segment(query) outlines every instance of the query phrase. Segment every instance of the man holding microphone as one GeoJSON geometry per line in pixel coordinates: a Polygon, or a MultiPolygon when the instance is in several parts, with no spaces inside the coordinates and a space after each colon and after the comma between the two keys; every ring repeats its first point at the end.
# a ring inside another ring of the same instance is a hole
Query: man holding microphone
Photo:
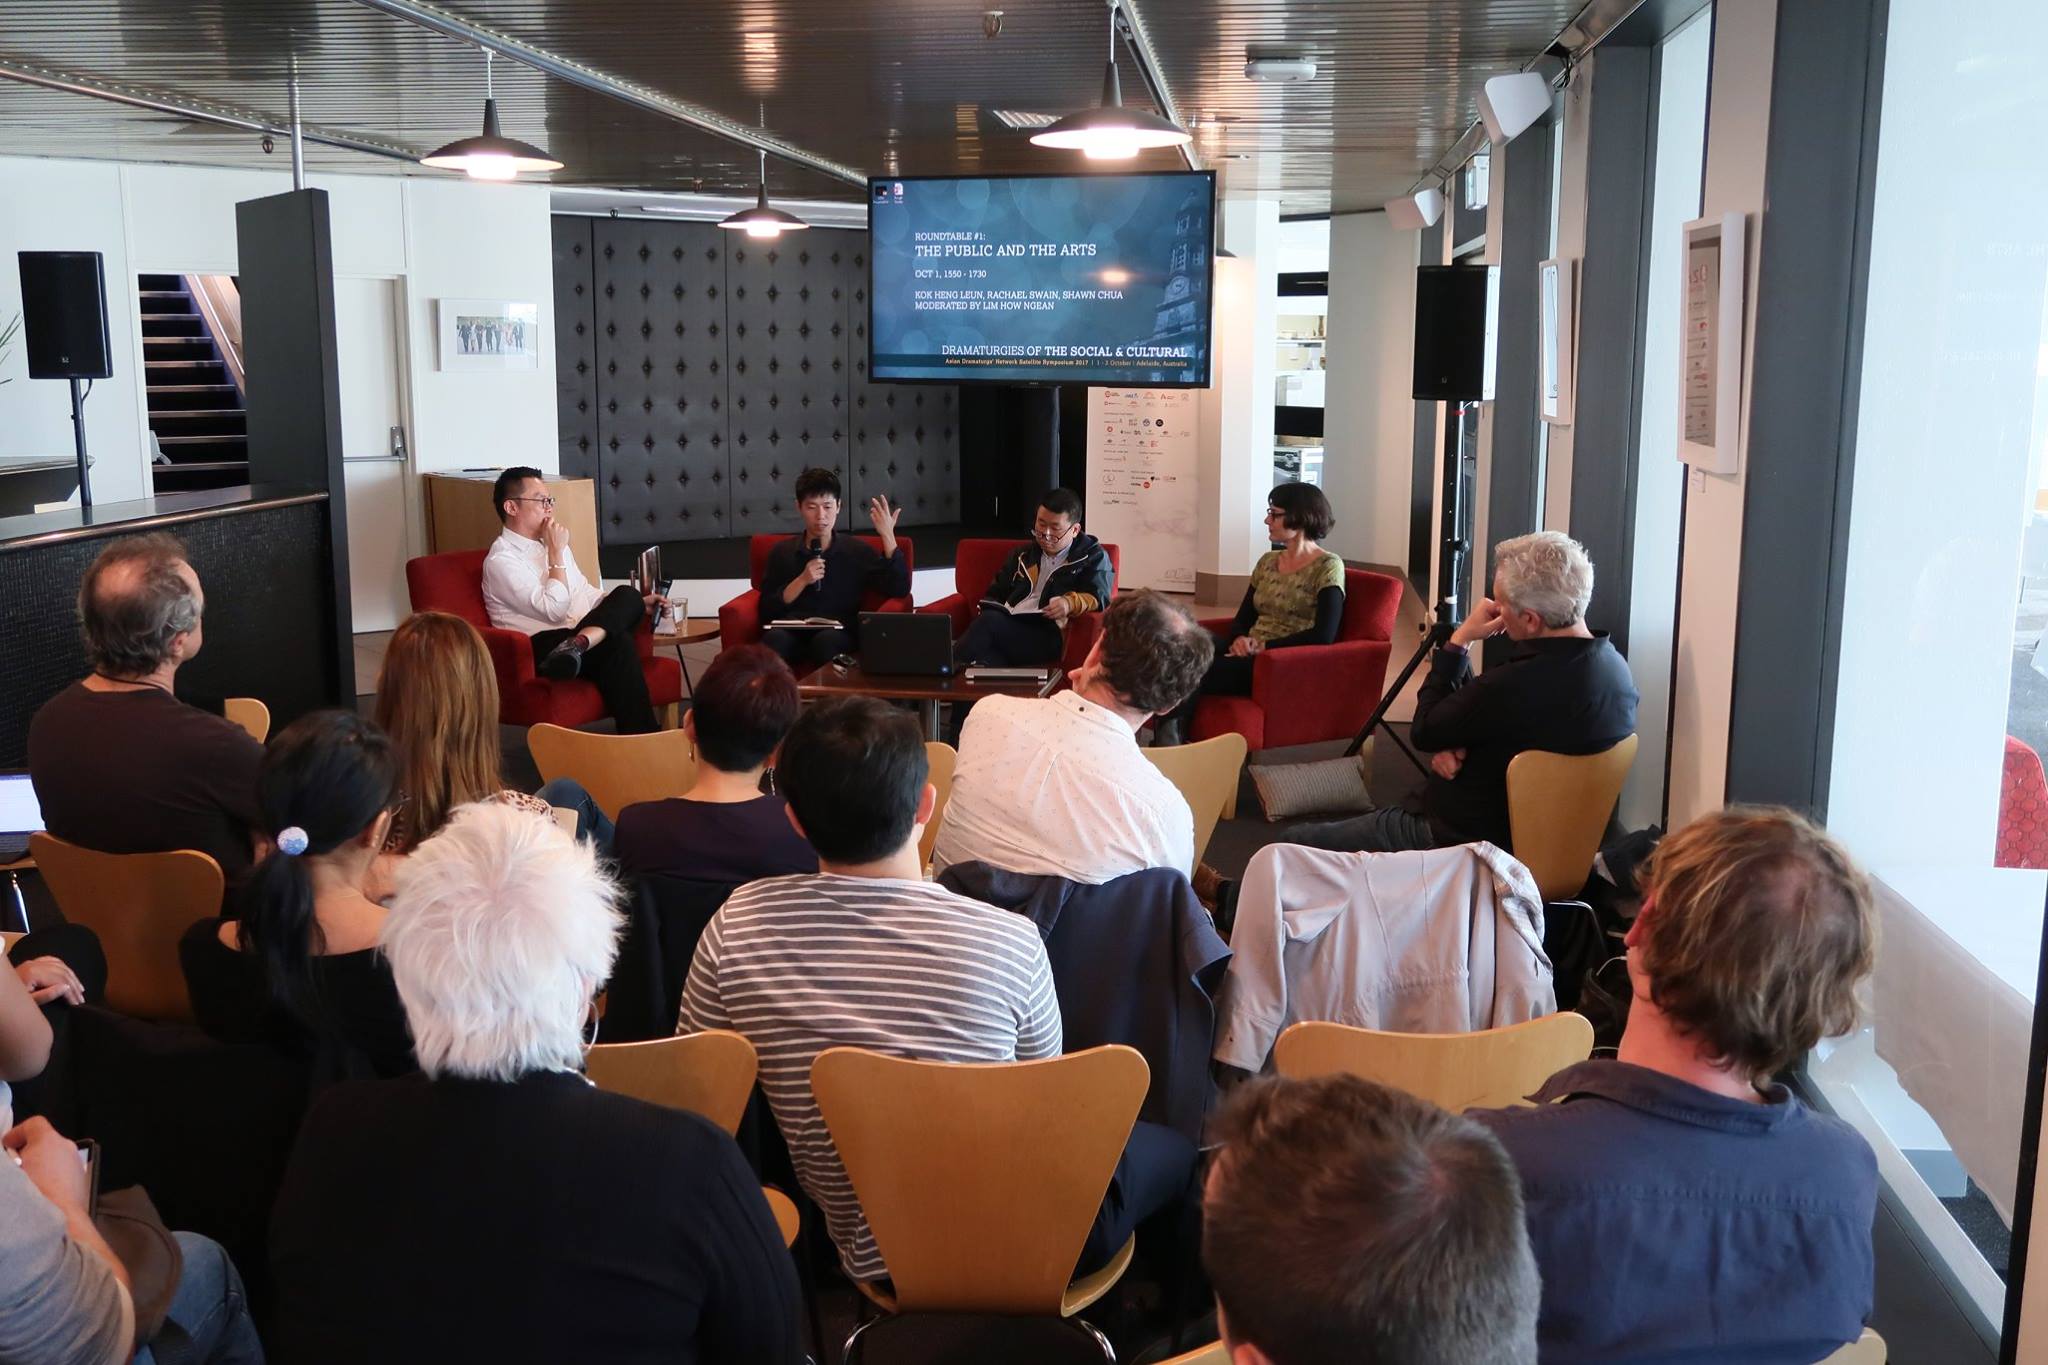
{"type": "Polygon", "coordinates": [[[632,635],[645,612],[666,603],[659,595],[621,586],[607,593],[584,576],[570,550],[568,527],[553,518],[554,503],[539,470],[524,466],[505,469],[494,484],[493,500],[505,529],[487,553],[483,568],[483,592],[487,613],[493,626],[530,635],[539,673],[556,680],[585,676],[598,687],[620,734],[651,733],[659,728],[632,635]]]}
{"type": "Polygon", "coordinates": [[[881,543],[881,551],[852,535],[835,534],[842,498],[842,484],[834,470],[814,467],[804,470],[796,479],[795,494],[804,532],[772,547],[763,572],[761,613],[764,620],[820,619],[838,624],[806,627],[769,627],[761,640],[801,674],[857,646],[857,618],[869,590],[890,597],[907,596],[911,590],[911,569],[894,533],[901,512],[883,495],[868,500],[867,512],[881,543]]]}

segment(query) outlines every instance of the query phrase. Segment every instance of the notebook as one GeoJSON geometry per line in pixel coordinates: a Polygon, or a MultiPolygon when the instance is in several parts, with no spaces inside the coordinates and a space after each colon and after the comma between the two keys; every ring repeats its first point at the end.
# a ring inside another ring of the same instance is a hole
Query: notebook
{"type": "Polygon", "coordinates": [[[15,861],[26,855],[29,836],[44,829],[39,802],[29,775],[24,771],[0,772],[0,862],[15,861]]]}

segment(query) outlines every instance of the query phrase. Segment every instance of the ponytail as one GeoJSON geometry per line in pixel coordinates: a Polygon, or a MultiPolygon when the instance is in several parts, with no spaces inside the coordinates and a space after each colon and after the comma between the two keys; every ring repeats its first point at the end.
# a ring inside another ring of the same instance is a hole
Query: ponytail
{"type": "Polygon", "coordinates": [[[246,882],[238,902],[240,947],[258,961],[275,1000],[304,1011],[313,1005],[311,961],[326,949],[317,917],[309,859],[330,855],[360,837],[393,802],[397,778],[389,741],[377,728],[349,711],[323,711],[305,716],[274,737],[266,750],[258,778],[257,805],[272,846],[246,882]]]}

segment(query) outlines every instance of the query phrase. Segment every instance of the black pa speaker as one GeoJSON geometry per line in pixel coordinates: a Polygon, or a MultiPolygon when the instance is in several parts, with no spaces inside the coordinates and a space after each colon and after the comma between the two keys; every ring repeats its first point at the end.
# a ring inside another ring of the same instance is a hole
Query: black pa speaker
{"type": "Polygon", "coordinates": [[[104,379],[112,375],[102,258],[98,252],[18,252],[22,303],[22,322],[29,377],[36,379],[104,379]]]}
{"type": "Polygon", "coordinates": [[[1419,266],[1417,276],[1414,346],[1413,397],[1418,400],[1470,401],[1491,398],[1494,282],[1495,268],[1481,265],[1419,266]]]}

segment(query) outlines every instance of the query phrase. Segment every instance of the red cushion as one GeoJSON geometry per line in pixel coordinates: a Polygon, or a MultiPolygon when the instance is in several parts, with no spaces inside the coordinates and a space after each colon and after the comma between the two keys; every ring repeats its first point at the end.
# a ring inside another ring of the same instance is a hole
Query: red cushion
{"type": "Polygon", "coordinates": [[[2048,869],[2048,777],[2044,777],[2043,764],[2033,749],[2010,735],[2005,742],[2002,786],[1996,845],[1995,867],[2048,869]]]}
{"type": "Polygon", "coordinates": [[[956,550],[955,579],[957,592],[971,604],[978,602],[989,593],[995,573],[1000,570],[1010,555],[1028,542],[1021,540],[974,538],[960,540],[956,550]]]}

